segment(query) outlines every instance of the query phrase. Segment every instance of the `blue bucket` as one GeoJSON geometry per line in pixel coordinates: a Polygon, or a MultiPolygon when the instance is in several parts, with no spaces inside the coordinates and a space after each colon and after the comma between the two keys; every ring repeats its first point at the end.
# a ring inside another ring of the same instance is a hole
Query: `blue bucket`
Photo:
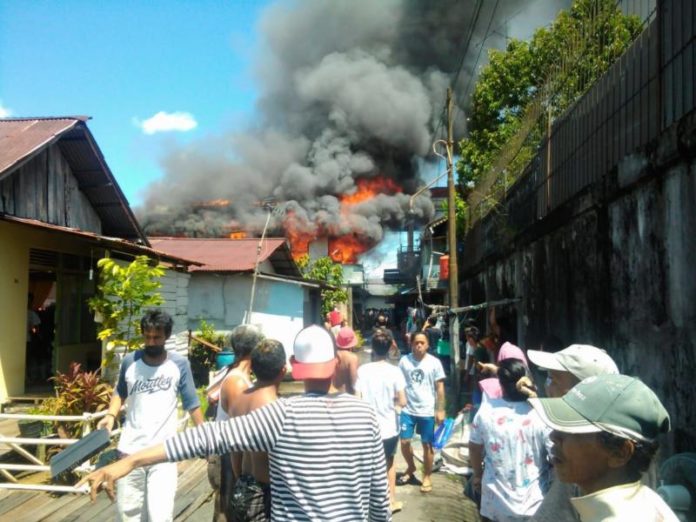
{"type": "Polygon", "coordinates": [[[219,370],[233,363],[235,359],[235,354],[230,351],[222,351],[216,354],[216,368],[219,370]]]}

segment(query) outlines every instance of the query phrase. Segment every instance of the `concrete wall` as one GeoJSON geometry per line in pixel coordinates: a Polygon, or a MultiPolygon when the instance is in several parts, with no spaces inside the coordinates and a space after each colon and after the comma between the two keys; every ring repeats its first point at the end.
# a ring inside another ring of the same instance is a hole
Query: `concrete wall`
{"type": "MultiPolygon", "coordinates": [[[[236,326],[245,322],[250,300],[252,275],[247,273],[230,275],[193,272],[188,288],[188,324],[191,329],[198,329],[201,318],[212,324],[219,330],[231,330],[236,326]]],[[[290,356],[294,336],[305,326],[305,312],[308,290],[297,284],[266,280],[259,278],[257,282],[251,323],[259,325],[267,336],[282,341],[287,352],[290,356]]]]}
{"type": "MultiPolygon", "coordinates": [[[[536,348],[546,335],[554,334],[566,345],[579,342],[594,344],[608,350],[624,373],[638,376],[655,390],[672,416],[673,432],[666,440],[668,452],[693,451],[696,446],[696,405],[692,399],[696,366],[696,279],[693,268],[696,257],[696,165],[690,152],[672,142],[677,140],[684,146],[685,137],[694,135],[696,117],[692,117],[691,126],[682,124],[678,132],[668,132],[645,153],[628,157],[597,186],[591,187],[546,219],[499,242],[495,252],[461,275],[461,305],[511,297],[521,297],[522,301],[499,311],[513,320],[514,332],[523,348],[536,348]]],[[[509,234],[510,223],[489,226],[493,233],[509,234]]],[[[485,324],[484,313],[478,317],[485,324]]]]}

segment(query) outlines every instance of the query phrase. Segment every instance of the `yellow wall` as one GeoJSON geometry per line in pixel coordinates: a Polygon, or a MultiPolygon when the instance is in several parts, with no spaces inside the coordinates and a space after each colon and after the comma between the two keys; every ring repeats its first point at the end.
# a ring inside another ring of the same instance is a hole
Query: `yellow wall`
{"type": "MultiPolygon", "coordinates": [[[[94,259],[100,258],[104,250],[91,245],[85,241],[63,233],[41,230],[0,220],[0,403],[7,397],[24,393],[28,283],[29,277],[29,249],[34,248],[79,255],[88,256],[92,247],[94,259]]],[[[68,346],[57,351],[56,369],[66,371],[70,361],[84,362],[85,354],[79,352],[89,347],[99,346],[99,343],[68,346]]]]}
{"type": "Polygon", "coordinates": [[[8,396],[24,392],[27,309],[28,281],[29,273],[28,267],[29,249],[26,235],[22,233],[26,228],[0,222],[0,381],[0,401],[8,396]]]}

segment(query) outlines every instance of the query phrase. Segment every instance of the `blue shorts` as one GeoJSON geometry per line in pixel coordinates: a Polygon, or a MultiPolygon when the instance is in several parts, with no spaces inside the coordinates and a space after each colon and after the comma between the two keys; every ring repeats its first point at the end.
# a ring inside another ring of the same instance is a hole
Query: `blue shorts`
{"type": "Polygon", "coordinates": [[[415,430],[420,435],[422,443],[427,444],[432,444],[434,437],[434,416],[426,417],[414,416],[402,411],[400,417],[400,436],[402,440],[407,440],[412,438],[415,430]]]}

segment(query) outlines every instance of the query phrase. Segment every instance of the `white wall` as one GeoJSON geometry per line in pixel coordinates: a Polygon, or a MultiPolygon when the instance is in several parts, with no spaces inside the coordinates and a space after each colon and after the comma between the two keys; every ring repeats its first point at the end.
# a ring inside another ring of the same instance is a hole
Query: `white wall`
{"type": "MultiPolygon", "coordinates": [[[[212,324],[219,330],[230,330],[246,321],[250,300],[252,274],[223,275],[198,272],[192,274],[188,289],[188,324],[190,329],[198,329],[201,318],[212,324]]],[[[251,323],[259,325],[267,337],[276,339],[283,343],[287,354],[291,355],[293,338],[304,326],[304,305],[306,288],[296,284],[266,280],[259,278],[257,282],[251,323]]]]}

